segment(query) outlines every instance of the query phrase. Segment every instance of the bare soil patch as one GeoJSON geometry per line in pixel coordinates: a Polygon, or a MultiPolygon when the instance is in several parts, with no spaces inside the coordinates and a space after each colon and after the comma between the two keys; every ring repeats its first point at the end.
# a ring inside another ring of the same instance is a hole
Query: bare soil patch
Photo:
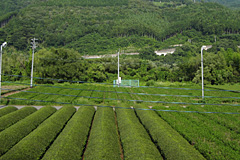
{"type": "Polygon", "coordinates": [[[3,93],[2,97],[6,97],[20,92],[23,91],[29,90],[30,88],[31,87],[26,88],[26,86],[4,86],[1,88],[11,89],[16,91],[3,90],[6,92],[4,93],[5,92],[1,92],[3,93]],[[22,90],[17,90],[20,89],[22,90]],[[22,88],[24,89],[21,89],[22,88]]]}

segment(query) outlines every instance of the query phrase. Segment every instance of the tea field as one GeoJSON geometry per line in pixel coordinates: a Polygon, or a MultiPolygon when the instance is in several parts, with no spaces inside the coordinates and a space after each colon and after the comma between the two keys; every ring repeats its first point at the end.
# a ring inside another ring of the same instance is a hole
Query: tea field
{"type": "Polygon", "coordinates": [[[204,91],[206,97],[202,100],[200,88],[196,87],[143,87],[134,88],[126,87],[113,87],[112,85],[74,84],[57,85],[38,85],[31,89],[2,98],[3,105],[0,110],[0,160],[17,159],[15,160],[28,159],[106,159],[137,159],[221,159],[240,159],[240,122],[239,93],[213,89],[204,91]],[[61,109],[55,109],[61,107],[61,109]]]}

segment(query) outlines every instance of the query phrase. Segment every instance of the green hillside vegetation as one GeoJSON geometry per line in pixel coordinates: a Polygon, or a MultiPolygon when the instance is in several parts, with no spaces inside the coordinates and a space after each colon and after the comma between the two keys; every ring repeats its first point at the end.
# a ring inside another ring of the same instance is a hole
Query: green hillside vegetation
{"type": "MultiPolygon", "coordinates": [[[[189,4],[194,2],[194,0],[151,0],[153,1],[155,5],[157,5],[161,7],[175,7],[180,6],[184,4],[189,4]]],[[[195,3],[200,2],[211,2],[218,3],[222,5],[226,6],[232,9],[239,9],[240,5],[240,1],[236,0],[195,0],[195,3]]]]}
{"type": "MultiPolygon", "coordinates": [[[[176,82],[191,81],[195,83],[201,83],[201,66],[200,62],[201,58],[200,53],[200,47],[196,45],[185,42],[184,46],[177,48],[174,54],[169,54],[165,56],[157,56],[154,52],[153,48],[142,50],[139,56],[120,56],[120,76],[124,79],[138,79],[142,82],[148,82],[147,85],[154,85],[155,81],[167,81],[176,82]]],[[[73,81],[104,82],[111,82],[117,78],[117,58],[90,59],[86,60],[82,59],[78,52],[69,49],[59,48],[61,49],[52,48],[50,49],[41,49],[35,54],[34,73],[34,77],[41,77],[50,79],[35,79],[35,83],[56,83],[62,81],[51,80],[50,78],[59,79],[73,81]]],[[[213,45],[212,49],[204,52],[204,70],[205,84],[214,84],[235,83],[239,82],[240,68],[240,58],[239,49],[235,46],[233,41],[227,40],[227,42],[222,40],[213,45]],[[236,49],[227,49],[232,47],[236,49]]],[[[29,77],[20,77],[23,76],[30,76],[31,70],[31,56],[27,57],[22,54],[12,54],[8,53],[3,55],[3,77],[2,75],[3,81],[29,80],[29,77]],[[10,76],[12,75],[21,75],[19,76],[10,76]],[[14,61],[11,57],[15,57],[14,61]]]]}
{"type": "Polygon", "coordinates": [[[239,9],[240,5],[240,1],[236,0],[203,0],[206,2],[216,2],[221,4],[235,9],[239,9]]]}
{"type": "Polygon", "coordinates": [[[19,50],[26,50],[29,46],[29,40],[33,37],[37,37],[42,47],[49,47],[53,46],[58,47],[73,48],[81,54],[95,54],[103,52],[114,52],[119,48],[126,48],[130,46],[134,46],[134,48],[142,48],[148,46],[152,46],[160,49],[162,41],[177,34],[185,30],[194,29],[201,32],[205,35],[222,35],[223,33],[230,34],[239,32],[239,15],[237,11],[233,11],[215,3],[191,3],[179,8],[172,8],[166,7],[162,9],[150,2],[142,0],[138,0],[96,1],[55,1],[51,0],[33,4],[22,10],[6,26],[0,30],[1,41],[6,40],[12,45],[19,50]]]}
{"type": "MultiPolygon", "coordinates": [[[[18,4],[24,9],[8,9],[2,17],[2,23],[7,16],[8,22],[4,27],[0,28],[0,43],[7,41],[9,46],[4,50],[3,63],[3,73],[9,75],[30,76],[31,66],[31,60],[30,39],[34,37],[38,39],[39,46],[35,55],[35,69],[34,77],[55,78],[67,80],[74,80],[102,82],[112,82],[116,77],[117,72],[116,59],[107,58],[98,60],[83,60],[80,56],[85,55],[107,54],[114,53],[120,48],[126,52],[140,52],[140,55],[135,57],[129,56],[122,56],[121,59],[120,75],[125,79],[139,79],[142,81],[191,81],[196,83],[200,83],[200,49],[202,45],[206,45],[213,44],[213,48],[204,54],[206,79],[205,80],[207,84],[218,84],[239,82],[238,77],[240,73],[239,66],[239,50],[237,46],[240,45],[240,22],[239,11],[232,10],[216,3],[193,3],[190,1],[172,1],[173,6],[163,5],[157,5],[158,2],[139,0],[120,0],[112,1],[108,0],[90,1],[80,1],[72,0],[68,1],[58,0],[44,1],[18,4]],[[175,54],[164,56],[156,56],[153,51],[168,47],[175,44],[183,44],[183,47],[177,47],[175,54]]],[[[26,78],[11,76],[3,76],[4,80],[21,80],[26,78]]],[[[37,83],[54,83],[54,81],[48,80],[36,80],[37,83]]],[[[162,1],[162,3],[171,3],[162,1]]]]}

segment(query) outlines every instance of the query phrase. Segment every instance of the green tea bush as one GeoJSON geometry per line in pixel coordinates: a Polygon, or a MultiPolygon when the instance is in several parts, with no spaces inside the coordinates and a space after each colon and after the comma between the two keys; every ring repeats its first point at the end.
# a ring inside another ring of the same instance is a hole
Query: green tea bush
{"type": "MultiPolygon", "coordinates": [[[[192,160],[197,159],[195,160],[205,159],[195,148],[188,143],[186,139],[185,139],[175,130],[166,122],[162,119],[153,111],[140,110],[136,109],[136,112],[140,119],[142,123],[149,132],[152,137],[152,138],[161,150],[161,152],[163,155],[165,159],[176,160],[192,160]]],[[[143,108],[145,107],[140,107],[143,108]]]]}
{"type": "Polygon", "coordinates": [[[21,109],[14,112],[13,112],[1,117],[0,120],[0,131],[2,131],[10,126],[14,124],[20,120],[23,119],[37,110],[36,108],[32,107],[25,107],[21,109]]]}
{"type": "Polygon", "coordinates": [[[114,112],[112,108],[98,108],[95,116],[94,119],[88,143],[86,150],[84,154],[84,159],[87,160],[97,160],[99,159],[104,160],[108,160],[112,159],[117,160],[121,160],[120,155],[120,147],[117,130],[115,122],[114,112]]]}
{"type": "Polygon", "coordinates": [[[23,160],[36,159],[40,159],[46,151],[46,150],[51,144],[67,122],[69,120],[76,110],[74,107],[63,107],[54,114],[40,125],[40,126],[23,139],[13,147],[5,154],[1,157],[0,156],[0,160],[23,160]]]}
{"type": "Polygon", "coordinates": [[[67,125],[46,153],[43,158],[43,160],[55,159],[60,160],[70,160],[81,159],[82,157],[83,151],[87,141],[88,135],[95,110],[93,107],[80,107],[79,109],[74,115],[68,123],[67,125]]]}
{"type": "Polygon", "coordinates": [[[39,110],[25,118],[26,119],[21,120],[15,124],[4,130],[5,131],[0,132],[0,156],[7,152],[7,151],[23,138],[36,128],[46,119],[56,111],[56,109],[52,107],[44,107],[39,110]]]}
{"type": "Polygon", "coordinates": [[[129,160],[149,159],[153,160],[157,160],[162,159],[161,155],[154,143],[152,142],[150,137],[145,129],[139,121],[134,112],[134,110],[130,109],[116,109],[119,130],[124,152],[124,159],[129,160]]]}
{"type": "Polygon", "coordinates": [[[8,106],[9,107],[5,107],[1,109],[0,110],[0,117],[1,117],[7,114],[17,110],[17,108],[16,107],[8,106]]]}

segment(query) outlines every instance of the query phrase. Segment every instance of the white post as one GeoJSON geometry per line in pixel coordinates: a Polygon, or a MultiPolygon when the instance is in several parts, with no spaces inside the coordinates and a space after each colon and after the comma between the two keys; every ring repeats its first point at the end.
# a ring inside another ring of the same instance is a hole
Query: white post
{"type": "Polygon", "coordinates": [[[38,40],[34,38],[30,40],[34,41],[32,42],[31,41],[32,47],[32,61],[31,74],[31,81],[30,86],[32,89],[33,84],[32,86],[33,80],[33,72],[34,58],[34,49],[36,49],[37,45],[36,47],[36,42],[35,41],[38,40]]]}
{"type": "Polygon", "coordinates": [[[33,72],[34,58],[34,50],[33,48],[32,55],[32,61],[31,74],[31,81],[30,86],[32,89],[33,77],[33,72]]]}
{"type": "Polygon", "coordinates": [[[207,46],[202,46],[201,49],[201,64],[202,78],[202,99],[204,99],[204,82],[203,69],[203,49],[207,48],[205,47],[207,46]]]}
{"type": "Polygon", "coordinates": [[[119,73],[119,54],[120,50],[118,53],[118,88],[120,84],[119,81],[120,74],[119,73]]]}
{"type": "Polygon", "coordinates": [[[7,42],[5,42],[1,45],[0,52],[0,103],[1,101],[1,89],[2,91],[1,86],[2,78],[1,80],[2,70],[2,48],[7,46],[7,42]]]}
{"type": "Polygon", "coordinates": [[[1,44],[0,57],[0,103],[1,101],[1,80],[2,82],[1,77],[2,71],[1,73],[2,67],[2,46],[1,44]]]}

